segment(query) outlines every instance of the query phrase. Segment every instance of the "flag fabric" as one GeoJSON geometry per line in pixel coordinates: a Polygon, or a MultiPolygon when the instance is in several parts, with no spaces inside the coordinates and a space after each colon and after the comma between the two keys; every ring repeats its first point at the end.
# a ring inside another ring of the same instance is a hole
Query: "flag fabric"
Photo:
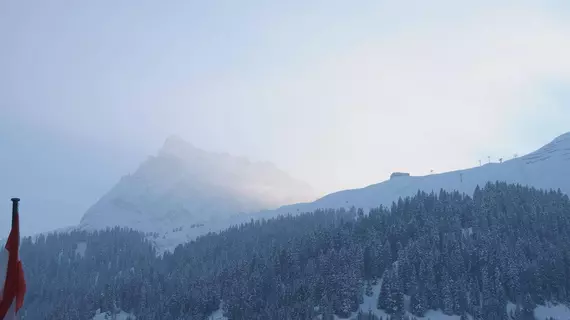
{"type": "Polygon", "coordinates": [[[26,287],[22,265],[19,256],[19,244],[20,240],[19,229],[19,219],[17,207],[17,201],[13,200],[12,227],[5,246],[0,253],[0,285],[2,285],[0,292],[0,320],[11,320],[18,319],[18,312],[23,305],[24,298],[26,287]]]}

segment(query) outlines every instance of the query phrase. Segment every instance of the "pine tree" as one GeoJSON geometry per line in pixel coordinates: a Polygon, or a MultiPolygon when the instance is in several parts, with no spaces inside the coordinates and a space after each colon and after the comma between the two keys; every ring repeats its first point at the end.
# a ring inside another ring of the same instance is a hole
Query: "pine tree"
{"type": "Polygon", "coordinates": [[[411,296],[410,300],[410,304],[411,312],[415,315],[422,317],[423,317],[425,313],[427,310],[427,303],[423,291],[419,291],[417,292],[411,296]]]}
{"type": "Polygon", "coordinates": [[[524,297],[521,312],[521,318],[527,320],[525,319],[533,320],[534,318],[534,314],[535,304],[532,300],[531,296],[528,292],[524,297]]]}
{"type": "Polygon", "coordinates": [[[366,283],[365,294],[370,297],[373,295],[373,291],[371,281],[366,281],[366,283]]]}
{"type": "Polygon", "coordinates": [[[392,281],[391,277],[389,276],[389,272],[385,272],[384,276],[381,281],[381,287],[378,298],[377,308],[379,309],[388,310],[389,306],[389,300],[390,292],[392,292],[392,285],[391,281],[392,281]]]}
{"type": "Polygon", "coordinates": [[[402,285],[400,280],[398,274],[394,272],[390,272],[388,276],[387,281],[389,279],[390,286],[389,286],[387,298],[386,312],[394,315],[398,315],[404,313],[404,299],[402,285]]]}
{"type": "Polygon", "coordinates": [[[452,291],[453,281],[445,270],[443,270],[442,283],[441,287],[442,301],[443,305],[442,308],[444,313],[448,315],[452,315],[454,307],[454,298],[452,295],[452,291]]]}

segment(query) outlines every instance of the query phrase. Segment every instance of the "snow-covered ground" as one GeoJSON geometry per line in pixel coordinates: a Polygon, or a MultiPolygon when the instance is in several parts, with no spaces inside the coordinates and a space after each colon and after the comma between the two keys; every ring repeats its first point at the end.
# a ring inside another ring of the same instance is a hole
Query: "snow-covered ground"
{"type": "Polygon", "coordinates": [[[75,251],[75,254],[78,255],[83,258],[85,256],[85,252],[87,248],[87,243],[85,242],[79,242],[78,244],[77,242],[77,247],[75,251]]]}
{"type": "MultiPolygon", "coordinates": [[[[559,304],[548,302],[544,305],[538,305],[534,310],[534,318],[538,320],[554,319],[555,320],[570,320],[570,308],[563,304],[559,304]]],[[[515,313],[514,312],[518,306],[511,302],[510,302],[507,305],[507,314],[515,313]]]]}
{"type": "MultiPolygon", "coordinates": [[[[358,310],[354,312],[347,318],[342,318],[334,315],[334,320],[351,320],[356,319],[359,311],[365,315],[372,313],[380,319],[388,319],[389,315],[383,310],[376,307],[382,284],[381,278],[376,285],[372,285],[372,295],[363,294],[363,301],[360,305],[358,310]]],[[[534,315],[536,320],[546,320],[551,318],[557,320],[570,320],[570,308],[563,304],[546,303],[546,305],[540,305],[535,308],[534,315]]],[[[418,320],[460,320],[460,315],[446,315],[440,310],[427,310],[423,317],[416,316],[409,312],[409,297],[405,296],[404,308],[407,310],[405,314],[418,320]]],[[[136,315],[121,311],[113,315],[109,312],[102,312],[98,310],[92,320],[136,320],[136,315]]],[[[227,320],[228,318],[223,315],[223,302],[221,302],[218,310],[214,311],[207,319],[210,320],[227,320]]],[[[517,306],[510,302],[505,307],[509,315],[515,310],[517,306]]],[[[467,315],[470,320],[473,318],[469,315],[467,315]]],[[[317,306],[315,310],[319,309],[317,306]]]]}
{"type": "Polygon", "coordinates": [[[127,313],[123,311],[118,312],[120,313],[114,314],[114,315],[109,312],[100,312],[100,310],[98,310],[92,320],[136,320],[136,317],[132,314],[127,313]]]}
{"type": "MultiPolygon", "coordinates": [[[[364,294],[363,300],[357,312],[353,312],[351,316],[347,318],[342,318],[335,315],[335,320],[349,320],[356,319],[359,310],[366,315],[370,312],[380,319],[387,319],[389,315],[383,310],[377,308],[378,297],[380,293],[382,284],[382,279],[377,284],[372,286],[372,295],[370,296],[364,294]]],[[[545,305],[540,305],[535,308],[534,313],[535,320],[544,320],[552,318],[556,320],[570,320],[570,308],[563,304],[558,304],[548,303],[545,305]]],[[[446,315],[440,310],[428,310],[423,317],[416,316],[407,311],[406,315],[412,316],[419,320],[460,320],[460,315],[446,315]]],[[[512,303],[508,303],[506,306],[507,314],[509,314],[516,309],[516,305],[512,303]]],[[[410,310],[409,309],[409,303],[405,303],[406,310],[410,310]]],[[[473,318],[469,315],[467,315],[469,319],[473,318]]],[[[407,296],[405,300],[410,300],[407,296]]]]}
{"type": "MultiPolygon", "coordinates": [[[[556,304],[548,303],[545,305],[540,305],[535,308],[534,315],[536,320],[545,320],[551,318],[557,320],[566,320],[570,319],[570,308],[563,304],[556,304]]],[[[362,312],[366,315],[370,312],[380,319],[386,319],[390,316],[385,311],[377,308],[378,297],[381,289],[381,281],[376,285],[372,285],[372,296],[364,295],[363,301],[358,310],[362,312]]],[[[416,316],[407,311],[405,315],[414,316],[417,320],[460,320],[460,315],[447,315],[439,310],[428,310],[423,317],[416,316]]],[[[136,320],[135,315],[121,311],[113,316],[110,312],[102,312],[98,311],[92,320],[136,320]]],[[[220,308],[207,317],[208,320],[228,320],[223,314],[223,308],[221,303],[220,308]]],[[[354,312],[350,317],[346,318],[335,316],[335,320],[349,320],[356,319],[358,312],[354,312]]],[[[512,303],[508,303],[506,307],[508,314],[516,309],[516,305],[512,303]]],[[[473,318],[468,315],[469,320],[473,318]]]]}
{"type": "Polygon", "coordinates": [[[556,320],[566,320],[570,319],[570,310],[567,305],[561,304],[554,304],[548,303],[545,305],[540,305],[534,309],[534,314],[535,318],[541,320],[552,318],[556,320]]]}
{"type": "MultiPolygon", "coordinates": [[[[376,316],[380,319],[386,319],[390,316],[383,310],[377,308],[378,297],[380,293],[382,284],[382,279],[377,284],[372,286],[372,295],[370,296],[364,294],[363,301],[359,307],[358,311],[353,313],[349,318],[341,318],[335,315],[335,320],[347,320],[356,319],[359,310],[366,315],[370,312],[376,316]]],[[[460,316],[456,315],[446,315],[439,310],[428,310],[424,316],[422,317],[415,316],[419,320],[460,320],[460,316]]],[[[406,315],[414,316],[410,312],[406,311],[406,315]]],[[[408,308],[409,303],[405,303],[406,308],[408,308]]]]}
{"type": "MultiPolygon", "coordinates": [[[[359,307],[359,311],[361,311],[366,314],[370,312],[378,317],[383,317],[385,320],[387,315],[383,310],[378,309],[377,306],[378,297],[380,293],[382,284],[382,279],[377,284],[372,286],[372,295],[370,296],[364,294],[362,303],[359,307]]],[[[352,319],[356,317],[358,313],[358,311],[352,314],[349,318],[341,318],[335,315],[335,320],[352,319]]]]}
{"type": "Polygon", "coordinates": [[[223,303],[220,303],[219,309],[213,312],[207,319],[210,320],[228,320],[228,318],[223,315],[223,303]]]}

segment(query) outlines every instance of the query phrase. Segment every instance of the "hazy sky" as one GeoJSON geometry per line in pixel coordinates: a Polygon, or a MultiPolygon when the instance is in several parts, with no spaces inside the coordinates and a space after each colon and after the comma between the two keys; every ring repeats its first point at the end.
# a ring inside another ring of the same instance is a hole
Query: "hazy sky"
{"type": "Polygon", "coordinates": [[[385,180],[393,170],[424,174],[474,166],[489,155],[495,159],[529,152],[570,129],[570,3],[566,1],[450,1],[193,1],[181,0],[159,1],[40,1],[0,0],[0,212],[0,238],[7,233],[11,196],[22,197],[22,231],[28,234],[78,223],[82,213],[123,175],[133,171],[146,156],[155,153],[169,134],[176,134],[205,150],[229,152],[256,160],[268,160],[311,185],[321,194],[341,189],[359,187],[385,180]]]}

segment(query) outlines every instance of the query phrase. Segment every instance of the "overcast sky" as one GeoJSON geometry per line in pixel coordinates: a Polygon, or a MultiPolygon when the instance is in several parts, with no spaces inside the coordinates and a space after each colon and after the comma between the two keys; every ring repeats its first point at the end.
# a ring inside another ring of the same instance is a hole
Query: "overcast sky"
{"type": "Polygon", "coordinates": [[[181,0],[159,1],[38,1],[5,0],[0,2],[0,202],[0,238],[7,232],[11,196],[22,197],[22,231],[28,234],[76,224],[86,209],[125,174],[134,171],[147,156],[156,152],[169,134],[177,134],[200,148],[271,161],[297,178],[307,181],[321,194],[348,188],[360,187],[387,179],[392,171],[408,171],[416,175],[475,166],[479,159],[506,157],[531,151],[570,129],[570,5],[568,1],[469,1],[364,1],[193,1],[181,0]]]}

